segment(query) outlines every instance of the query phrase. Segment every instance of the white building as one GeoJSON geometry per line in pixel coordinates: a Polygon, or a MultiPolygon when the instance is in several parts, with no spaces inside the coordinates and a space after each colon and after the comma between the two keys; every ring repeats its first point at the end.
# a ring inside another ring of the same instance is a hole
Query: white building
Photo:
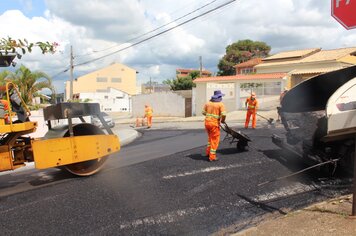
{"type": "Polygon", "coordinates": [[[131,97],[129,94],[117,89],[111,88],[110,87],[107,91],[99,92],[83,92],[79,93],[79,97],[82,101],[89,100],[88,102],[95,103],[99,103],[100,105],[100,110],[102,111],[113,112],[131,112],[131,97]]]}

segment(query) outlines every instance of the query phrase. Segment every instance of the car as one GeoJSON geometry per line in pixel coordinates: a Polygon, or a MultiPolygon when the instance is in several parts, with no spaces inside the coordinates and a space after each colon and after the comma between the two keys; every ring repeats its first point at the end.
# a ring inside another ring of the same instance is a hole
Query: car
{"type": "MultiPolygon", "coordinates": [[[[113,117],[111,117],[106,113],[105,112],[101,112],[101,115],[109,127],[112,128],[116,125],[115,124],[112,118],[113,117]]],[[[98,117],[96,116],[92,116],[91,119],[91,123],[100,128],[104,128],[103,124],[102,123],[98,117]]]]}

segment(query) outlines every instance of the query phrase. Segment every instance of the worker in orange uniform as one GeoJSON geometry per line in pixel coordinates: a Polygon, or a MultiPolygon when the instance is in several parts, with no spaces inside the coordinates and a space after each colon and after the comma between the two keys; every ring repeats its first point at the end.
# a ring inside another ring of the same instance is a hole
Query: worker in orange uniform
{"type": "Polygon", "coordinates": [[[218,160],[216,156],[216,151],[218,147],[220,140],[220,123],[225,123],[226,113],[225,107],[222,102],[222,98],[225,94],[222,94],[220,90],[216,90],[208,103],[205,104],[203,112],[202,112],[205,117],[205,128],[207,132],[208,136],[208,142],[206,150],[206,154],[209,158],[210,162],[218,160]]]}
{"type": "Polygon", "coordinates": [[[151,128],[152,124],[152,120],[153,110],[150,106],[146,104],[145,107],[145,113],[144,118],[147,118],[147,128],[151,128]]]}
{"type": "Polygon", "coordinates": [[[4,111],[4,119],[6,124],[10,123],[9,116],[9,104],[7,100],[3,99],[1,99],[0,102],[2,103],[4,111]]]}
{"type": "Polygon", "coordinates": [[[246,109],[247,107],[246,119],[245,123],[245,127],[247,130],[249,123],[251,115],[252,117],[252,128],[255,129],[256,127],[256,114],[258,107],[258,102],[256,98],[256,94],[253,92],[252,92],[250,97],[247,98],[245,104],[246,109]]]}
{"type": "MultiPolygon", "coordinates": [[[[7,86],[4,85],[0,86],[0,103],[2,104],[4,111],[4,120],[6,124],[10,123],[9,116],[9,103],[7,99],[6,98],[6,87],[7,86]]],[[[13,87],[13,85],[11,84],[9,84],[9,89],[12,89],[13,87]]]]}

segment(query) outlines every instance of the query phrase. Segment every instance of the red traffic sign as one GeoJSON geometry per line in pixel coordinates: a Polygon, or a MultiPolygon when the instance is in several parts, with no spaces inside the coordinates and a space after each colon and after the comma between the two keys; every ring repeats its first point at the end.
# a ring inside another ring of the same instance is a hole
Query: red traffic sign
{"type": "Polygon", "coordinates": [[[341,24],[347,29],[352,29],[356,28],[356,0],[331,0],[331,15],[341,24]]]}

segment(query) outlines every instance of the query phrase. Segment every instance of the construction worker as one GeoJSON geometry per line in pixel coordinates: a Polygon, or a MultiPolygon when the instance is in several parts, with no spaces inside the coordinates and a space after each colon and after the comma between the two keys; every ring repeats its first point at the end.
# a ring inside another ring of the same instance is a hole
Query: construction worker
{"type": "Polygon", "coordinates": [[[10,123],[9,116],[9,104],[7,100],[5,99],[0,99],[0,103],[2,104],[2,108],[4,111],[3,110],[4,116],[5,117],[3,117],[6,124],[10,123]]]}
{"type": "Polygon", "coordinates": [[[150,106],[146,104],[145,107],[145,113],[144,118],[147,118],[147,128],[151,128],[152,124],[152,118],[153,110],[150,106]]]}
{"type": "MultiPolygon", "coordinates": [[[[0,102],[3,109],[4,117],[3,117],[6,124],[10,123],[9,114],[9,103],[7,99],[6,98],[6,87],[7,86],[4,85],[0,86],[0,102]]],[[[11,84],[9,84],[9,89],[12,89],[13,85],[11,84]]]]}
{"type": "Polygon", "coordinates": [[[251,115],[252,117],[252,128],[255,129],[256,127],[256,114],[258,107],[258,102],[256,98],[256,94],[253,92],[252,92],[250,97],[247,98],[245,104],[246,109],[247,107],[246,119],[245,123],[245,127],[247,130],[249,123],[251,115]]]}
{"type": "Polygon", "coordinates": [[[216,156],[216,151],[218,147],[220,139],[220,123],[225,123],[226,113],[225,107],[222,102],[222,98],[225,94],[222,94],[220,90],[216,90],[208,103],[206,103],[202,112],[205,117],[205,128],[207,132],[208,136],[208,143],[206,149],[206,154],[209,158],[210,162],[218,160],[216,156]]]}

